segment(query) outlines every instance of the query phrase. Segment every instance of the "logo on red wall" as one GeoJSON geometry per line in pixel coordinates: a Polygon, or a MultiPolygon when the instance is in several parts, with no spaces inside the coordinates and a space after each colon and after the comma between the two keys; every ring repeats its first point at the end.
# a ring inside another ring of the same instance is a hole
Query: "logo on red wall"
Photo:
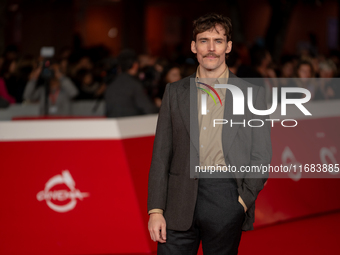
{"type": "Polygon", "coordinates": [[[39,202],[45,200],[48,207],[55,211],[60,213],[67,212],[75,208],[77,201],[89,196],[89,193],[82,192],[78,189],[75,188],[75,182],[72,177],[68,170],[64,170],[61,175],[57,175],[48,180],[45,185],[45,189],[39,192],[36,197],[39,202]],[[63,188],[66,186],[68,190],[63,188]]]}

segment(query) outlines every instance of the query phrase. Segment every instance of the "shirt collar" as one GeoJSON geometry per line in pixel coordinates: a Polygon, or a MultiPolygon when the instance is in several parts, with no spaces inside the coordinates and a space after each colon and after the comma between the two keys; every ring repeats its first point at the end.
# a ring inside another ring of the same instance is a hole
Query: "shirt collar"
{"type": "MultiPolygon", "coordinates": [[[[229,77],[229,70],[227,65],[225,71],[216,79],[220,82],[226,82],[221,79],[228,79],[229,77]]],[[[199,80],[200,76],[199,78],[200,74],[199,71],[199,67],[198,65],[196,72],[196,78],[198,78],[199,80]]]]}
{"type": "MultiPolygon", "coordinates": [[[[225,85],[228,81],[229,77],[229,69],[227,65],[226,64],[226,68],[224,72],[218,77],[214,83],[214,84],[219,83],[219,84],[224,83],[225,85]]],[[[199,67],[198,65],[196,72],[196,81],[199,81],[200,75],[199,71],[199,67]]],[[[217,90],[221,90],[221,92],[223,95],[223,97],[225,93],[225,89],[218,89],[216,88],[217,90]]],[[[202,87],[202,85],[200,84],[197,85],[200,87],[202,87]]]]}

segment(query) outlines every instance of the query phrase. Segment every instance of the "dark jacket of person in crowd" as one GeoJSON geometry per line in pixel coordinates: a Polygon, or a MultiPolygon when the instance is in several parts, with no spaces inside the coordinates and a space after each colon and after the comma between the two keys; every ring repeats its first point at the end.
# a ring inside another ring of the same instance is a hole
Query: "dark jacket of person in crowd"
{"type": "Polygon", "coordinates": [[[14,98],[16,103],[23,103],[23,94],[27,83],[29,78],[29,76],[33,69],[32,64],[33,60],[29,56],[20,60],[18,63],[14,60],[10,61],[6,61],[1,71],[1,77],[3,77],[8,92],[10,96],[14,98]]]}
{"type": "Polygon", "coordinates": [[[134,77],[138,71],[138,63],[136,57],[130,52],[123,52],[119,57],[120,66],[122,73],[118,75],[115,79],[107,88],[105,93],[106,109],[106,117],[118,117],[131,116],[145,114],[157,113],[158,109],[152,102],[149,98],[144,90],[141,82],[134,77]]]}

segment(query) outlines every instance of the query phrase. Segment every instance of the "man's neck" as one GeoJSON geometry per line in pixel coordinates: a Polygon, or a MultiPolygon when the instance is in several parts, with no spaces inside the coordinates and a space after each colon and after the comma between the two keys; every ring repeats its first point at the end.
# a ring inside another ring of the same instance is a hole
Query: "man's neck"
{"type": "Polygon", "coordinates": [[[199,74],[200,78],[217,78],[221,76],[226,69],[227,67],[228,66],[224,63],[219,67],[217,69],[211,70],[203,68],[200,64],[199,69],[199,74]]]}

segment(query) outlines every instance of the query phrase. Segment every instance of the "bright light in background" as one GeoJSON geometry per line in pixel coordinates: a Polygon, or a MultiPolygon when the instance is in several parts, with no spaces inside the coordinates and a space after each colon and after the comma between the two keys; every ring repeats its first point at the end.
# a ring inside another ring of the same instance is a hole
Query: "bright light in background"
{"type": "Polygon", "coordinates": [[[111,28],[108,33],[108,36],[111,38],[115,38],[116,37],[118,33],[118,29],[116,28],[111,28]]]}

